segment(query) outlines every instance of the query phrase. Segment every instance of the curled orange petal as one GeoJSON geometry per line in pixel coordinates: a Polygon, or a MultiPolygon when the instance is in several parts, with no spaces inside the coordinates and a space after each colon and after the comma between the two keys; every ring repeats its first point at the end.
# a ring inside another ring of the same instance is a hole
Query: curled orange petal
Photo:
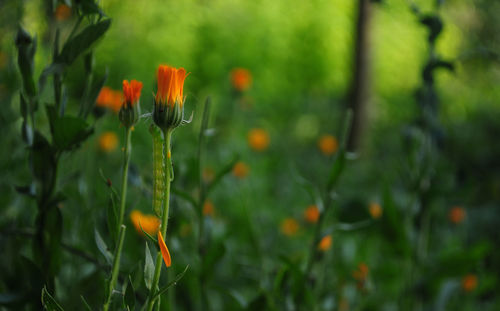
{"type": "Polygon", "coordinates": [[[169,251],[165,243],[162,235],[160,231],[158,231],[158,242],[166,267],[170,267],[171,265],[171,259],[169,251]]]}

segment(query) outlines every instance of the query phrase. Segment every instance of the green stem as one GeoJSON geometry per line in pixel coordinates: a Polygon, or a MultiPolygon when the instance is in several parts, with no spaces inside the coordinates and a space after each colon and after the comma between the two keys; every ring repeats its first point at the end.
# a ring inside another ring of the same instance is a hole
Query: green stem
{"type": "Polygon", "coordinates": [[[119,217],[117,227],[115,232],[119,231],[124,219],[126,201],[127,189],[128,170],[129,166],[131,151],[131,129],[126,127],[126,138],[124,155],[124,159],[122,179],[122,186],[121,193],[120,206],[119,217]]]}
{"type": "Polygon", "coordinates": [[[118,278],[120,265],[120,260],[124,239],[125,235],[126,227],[125,225],[121,225],[120,229],[118,245],[115,251],[113,262],[112,273],[111,279],[109,285],[108,291],[108,295],[105,303],[102,310],[106,311],[109,309],[109,305],[111,301],[112,294],[118,278]]]}
{"type": "MultiPolygon", "coordinates": [[[[165,138],[163,151],[164,153],[164,157],[165,185],[165,190],[162,204],[163,204],[161,224],[161,228],[160,229],[163,236],[166,240],[166,235],[168,223],[169,206],[170,192],[170,188],[171,176],[169,155],[170,151],[171,137],[172,132],[167,130],[163,133],[165,138]]],[[[156,293],[160,277],[162,265],[162,256],[160,251],[158,251],[156,258],[154,275],[152,285],[150,290],[146,308],[146,311],[152,311],[156,299],[153,299],[156,293]]],[[[158,303],[160,303],[160,297],[158,297],[158,303]]]]}
{"type": "MultiPolygon", "coordinates": [[[[126,227],[123,224],[123,222],[125,211],[127,188],[128,171],[130,159],[131,149],[131,129],[126,127],[126,138],[124,154],[124,160],[122,178],[122,183],[120,205],[119,217],[117,227],[115,232],[119,232],[119,236],[118,243],[115,249],[115,252],[113,262],[111,279],[109,285],[108,295],[102,310],[106,311],[109,309],[109,304],[111,300],[112,294],[117,281],[120,267],[120,261],[125,232],[126,227]]],[[[114,230],[111,227],[110,230],[114,230]]]]}

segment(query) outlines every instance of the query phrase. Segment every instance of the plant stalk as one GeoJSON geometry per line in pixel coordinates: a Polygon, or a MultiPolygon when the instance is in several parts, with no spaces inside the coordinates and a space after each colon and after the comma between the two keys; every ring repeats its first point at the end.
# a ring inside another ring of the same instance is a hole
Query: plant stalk
{"type": "MultiPolygon", "coordinates": [[[[169,205],[170,195],[171,172],[170,170],[169,157],[172,131],[166,130],[168,131],[164,131],[164,139],[165,137],[163,152],[164,152],[165,190],[163,195],[163,199],[162,206],[163,204],[162,214],[161,225],[160,229],[163,236],[166,240],[166,236],[168,224],[169,205]]],[[[146,311],[152,311],[156,299],[158,299],[158,305],[160,302],[161,297],[153,299],[156,293],[161,273],[162,263],[162,258],[161,251],[158,251],[156,258],[154,275],[146,307],[146,311]]]]}

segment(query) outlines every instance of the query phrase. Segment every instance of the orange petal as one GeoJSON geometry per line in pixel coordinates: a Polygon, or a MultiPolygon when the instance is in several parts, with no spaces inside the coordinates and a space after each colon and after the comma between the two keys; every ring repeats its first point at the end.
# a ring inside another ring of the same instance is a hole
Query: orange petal
{"type": "Polygon", "coordinates": [[[165,243],[161,233],[162,232],[158,231],[158,242],[166,267],[170,267],[171,263],[171,259],[169,251],[165,243]]]}

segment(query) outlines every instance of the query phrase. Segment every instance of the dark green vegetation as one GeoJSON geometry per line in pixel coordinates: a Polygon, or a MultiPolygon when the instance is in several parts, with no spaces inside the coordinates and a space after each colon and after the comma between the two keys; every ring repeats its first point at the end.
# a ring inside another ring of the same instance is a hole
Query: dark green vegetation
{"type": "Polygon", "coordinates": [[[124,79],[144,82],[141,99],[142,116],[133,132],[125,217],[126,230],[119,274],[110,310],[140,310],[146,302],[153,273],[156,245],[130,219],[131,210],[153,215],[153,140],[149,130],[157,65],[165,63],[190,71],[184,87],[186,120],[193,113],[193,123],[177,128],[172,138],[173,179],[167,240],[173,266],[163,269],[160,280],[161,310],[500,310],[500,259],[498,227],[500,223],[500,86],[500,3],[492,0],[360,1],[344,0],[320,1],[257,0],[181,1],[35,1],[3,0],[0,5],[0,147],[0,310],[100,310],[108,294],[111,269],[118,237],[116,208],[119,204],[125,134],[113,110],[94,106],[104,85],[119,91],[124,79]],[[313,204],[321,211],[315,223],[304,219],[304,210],[313,204]],[[317,145],[323,135],[335,135],[338,145],[330,144],[317,145]]]}

